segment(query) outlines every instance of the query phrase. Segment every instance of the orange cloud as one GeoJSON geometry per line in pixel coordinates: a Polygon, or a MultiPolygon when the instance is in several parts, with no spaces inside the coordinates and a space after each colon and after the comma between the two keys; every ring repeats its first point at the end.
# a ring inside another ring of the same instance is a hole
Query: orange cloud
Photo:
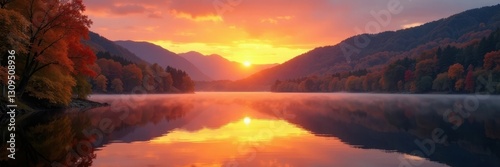
{"type": "MultiPolygon", "coordinates": [[[[176,52],[185,52],[186,48],[208,54],[219,54],[229,59],[242,62],[242,57],[249,57],[251,62],[281,62],[298,55],[302,52],[320,46],[333,45],[348,37],[360,33],[356,29],[364,30],[366,24],[372,21],[377,21],[371,13],[387,9],[387,2],[383,2],[367,0],[351,1],[325,0],[296,1],[284,0],[243,0],[239,3],[230,3],[226,0],[145,0],[141,1],[131,0],[86,0],[87,10],[86,14],[93,20],[94,24],[91,29],[112,40],[134,40],[170,43],[161,46],[173,46],[169,50],[176,52]],[[271,47],[240,48],[234,41],[260,41],[252,44],[271,47]],[[226,10],[222,14],[213,3],[218,2],[223,4],[226,10]],[[227,50],[218,50],[208,47],[213,46],[223,47],[227,50]]],[[[397,0],[403,7],[402,13],[396,15],[392,15],[388,25],[380,27],[380,31],[395,30],[405,27],[436,20],[468,9],[498,3],[487,0],[481,0],[473,1],[461,0],[446,2],[397,0]]]]}
{"type": "Polygon", "coordinates": [[[216,15],[212,15],[198,16],[194,16],[190,14],[185,13],[176,11],[177,10],[172,10],[171,13],[174,17],[179,18],[181,18],[191,20],[197,22],[209,21],[216,22],[221,22],[222,20],[222,18],[220,16],[216,15]]]}
{"type": "Polygon", "coordinates": [[[171,0],[168,7],[170,11],[171,10],[176,11],[180,13],[184,13],[192,16],[193,17],[198,17],[210,15],[217,15],[216,10],[213,6],[213,4],[214,0],[171,0]]]}

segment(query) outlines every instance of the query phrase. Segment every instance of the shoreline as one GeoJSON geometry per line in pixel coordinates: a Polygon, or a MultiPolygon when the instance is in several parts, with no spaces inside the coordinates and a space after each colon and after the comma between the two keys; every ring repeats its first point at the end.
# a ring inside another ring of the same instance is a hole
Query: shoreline
{"type": "MultiPolygon", "coordinates": [[[[20,106],[17,110],[16,117],[20,119],[26,118],[35,113],[46,111],[51,111],[51,110],[67,112],[65,111],[73,111],[82,112],[95,108],[104,107],[110,105],[107,103],[102,103],[94,101],[83,99],[72,99],[72,100],[68,106],[60,107],[35,108],[32,108],[32,106],[29,106],[29,103],[18,101],[18,106],[20,106]]],[[[4,124],[8,118],[6,112],[3,111],[8,111],[8,109],[6,105],[7,101],[4,100],[6,99],[1,99],[0,102],[0,111],[2,111],[0,114],[0,124],[4,124]]]]}
{"type": "Polygon", "coordinates": [[[85,99],[73,99],[68,106],[63,108],[65,110],[70,110],[85,111],[90,109],[102,107],[109,106],[109,104],[107,103],[102,103],[85,99]]]}

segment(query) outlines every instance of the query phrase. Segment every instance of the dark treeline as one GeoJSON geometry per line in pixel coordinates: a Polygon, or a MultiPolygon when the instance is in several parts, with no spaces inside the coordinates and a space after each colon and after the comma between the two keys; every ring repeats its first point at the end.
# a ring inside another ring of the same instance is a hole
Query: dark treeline
{"type": "Polygon", "coordinates": [[[164,68],[155,63],[154,65],[139,64],[135,64],[127,60],[117,56],[114,56],[107,52],[99,52],[97,55],[98,59],[92,69],[98,74],[94,77],[89,79],[93,92],[102,93],[183,93],[190,93],[194,92],[194,83],[186,72],[170,67],[164,68]]]}
{"type": "Polygon", "coordinates": [[[124,65],[128,65],[133,64],[132,62],[128,60],[118,56],[115,56],[108,52],[99,52],[96,54],[97,58],[99,58],[110,59],[120,63],[120,64],[124,65]]]}
{"type": "Polygon", "coordinates": [[[386,65],[383,69],[371,70],[362,69],[362,70],[337,73],[325,76],[312,76],[282,81],[278,80],[272,85],[271,90],[277,92],[338,92],[342,91],[351,92],[393,92],[424,93],[435,92],[458,93],[473,93],[477,92],[500,93],[500,29],[497,29],[487,37],[469,43],[461,47],[451,46],[441,47],[426,51],[416,58],[406,58],[395,61],[386,65]]]}

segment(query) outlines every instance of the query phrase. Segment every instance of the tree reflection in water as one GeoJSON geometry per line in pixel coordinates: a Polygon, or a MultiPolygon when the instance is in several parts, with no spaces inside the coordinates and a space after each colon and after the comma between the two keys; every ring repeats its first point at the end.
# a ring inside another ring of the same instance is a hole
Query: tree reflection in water
{"type": "MultiPolygon", "coordinates": [[[[150,102],[148,103],[138,103],[130,109],[122,110],[123,108],[118,109],[118,112],[114,112],[117,107],[124,104],[118,103],[108,107],[103,107],[83,112],[65,111],[42,111],[18,122],[19,125],[16,130],[16,150],[15,161],[7,157],[8,153],[6,143],[2,142],[0,154],[2,156],[0,160],[0,166],[87,166],[92,166],[93,161],[97,156],[94,151],[113,139],[120,138],[113,132],[142,126],[150,122],[155,124],[162,121],[170,121],[175,120],[184,116],[191,106],[187,103],[150,102]],[[99,129],[100,120],[108,119],[112,121],[112,127],[110,131],[99,133],[104,135],[102,141],[97,141],[98,135],[87,135],[82,132],[94,129],[99,129]],[[120,119],[124,111],[128,111],[125,119],[120,119]]],[[[2,126],[3,141],[6,141],[9,134],[6,130],[6,126],[2,126]]]]}
{"type": "Polygon", "coordinates": [[[465,96],[415,95],[411,96],[405,95],[374,95],[362,94],[360,95],[330,96],[317,95],[316,97],[292,98],[285,103],[276,100],[255,102],[253,106],[256,110],[276,115],[278,109],[297,117],[287,120],[317,135],[337,137],[345,143],[364,149],[378,149],[401,152],[407,154],[413,154],[415,150],[424,153],[421,157],[453,166],[500,166],[500,111],[500,105],[496,96],[479,102],[477,110],[467,112],[464,105],[465,96]],[[443,143],[432,142],[428,145],[424,145],[425,149],[431,150],[431,147],[435,147],[434,151],[427,154],[415,142],[429,144],[423,141],[431,141],[436,129],[442,130],[446,138],[443,143]],[[462,107],[457,110],[452,110],[457,106],[462,107]],[[465,116],[461,116],[460,111],[465,112],[465,116]],[[450,114],[448,110],[457,111],[450,114]]]}
{"type": "MultiPolygon", "coordinates": [[[[432,95],[382,95],[360,94],[269,94],[256,93],[254,94],[207,94],[168,96],[153,96],[135,102],[131,105],[107,96],[97,98],[97,100],[110,103],[112,106],[99,108],[84,112],[47,113],[36,115],[19,123],[16,146],[19,150],[15,153],[17,161],[6,161],[5,141],[2,145],[0,166],[46,166],[56,162],[63,164],[78,162],[78,166],[90,166],[98,156],[94,151],[98,149],[105,149],[106,145],[116,142],[129,143],[140,141],[148,142],[180,128],[189,133],[195,133],[204,128],[216,130],[242,119],[249,113],[256,120],[276,120],[283,119],[317,136],[332,138],[337,138],[342,142],[356,148],[381,150],[409,155],[418,151],[424,152],[415,141],[421,142],[431,138],[436,129],[441,129],[446,138],[442,143],[431,143],[434,148],[430,154],[419,155],[423,158],[453,166],[500,166],[500,105],[497,97],[479,100],[478,108],[464,116],[457,112],[446,112],[462,104],[468,96],[432,95]],[[101,136],[87,136],[81,131],[98,128],[102,120],[110,119],[110,128],[101,136]],[[93,148],[85,151],[89,154],[78,154],[78,145],[85,141],[93,144],[93,148]]],[[[5,140],[7,132],[3,132],[5,140]]]]}

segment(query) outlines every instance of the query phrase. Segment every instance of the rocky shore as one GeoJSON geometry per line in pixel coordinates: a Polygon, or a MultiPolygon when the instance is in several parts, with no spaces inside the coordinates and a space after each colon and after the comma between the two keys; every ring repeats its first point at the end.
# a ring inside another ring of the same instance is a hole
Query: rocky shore
{"type": "Polygon", "coordinates": [[[85,111],[94,108],[108,106],[110,105],[107,103],[101,103],[88,100],[82,99],[73,99],[68,106],[68,109],[71,111],[77,110],[78,111],[85,111]]]}

